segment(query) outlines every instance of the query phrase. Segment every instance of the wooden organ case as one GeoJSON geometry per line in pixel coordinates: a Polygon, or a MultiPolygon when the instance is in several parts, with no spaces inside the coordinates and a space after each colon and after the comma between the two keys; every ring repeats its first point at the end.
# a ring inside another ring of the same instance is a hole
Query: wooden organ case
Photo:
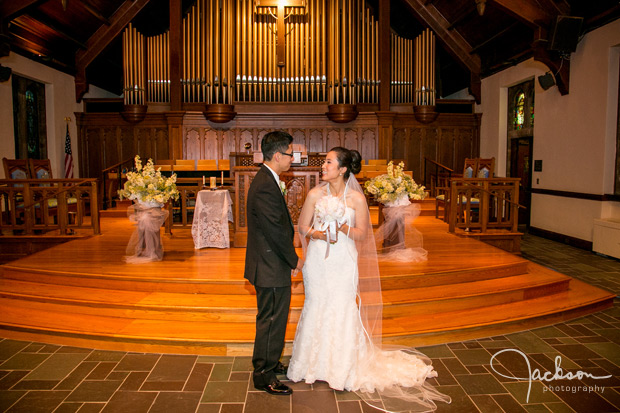
{"type": "Polygon", "coordinates": [[[99,177],[104,168],[134,157],[161,159],[227,159],[230,153],[260,150],[260,142],[265,133],[275,129],[287,130],[294,138],[295,151],[324,152],[335,146],[357,149],[364,159],[405,159],[416,180],[423,181],[422,172],[425,156],[456,170],[466,158],[479,156],[479,115],[473,113],[473,105],[469,103],[469,113],[440,113],[435,88],[435,50],[433,33],[427,30],[414,39],[402,38],[381,21],[380,14],[388,0],[380,0],[378,10],[374,10],[363,0],[290,0],[283,2],[271,0],[197,0],[187,13],[171,23],[168,31],[152,36],[144,36],[131,23],[122,34],[124,78],[123,112],[78,113],[80,174],[85,177],[99,177]]]}

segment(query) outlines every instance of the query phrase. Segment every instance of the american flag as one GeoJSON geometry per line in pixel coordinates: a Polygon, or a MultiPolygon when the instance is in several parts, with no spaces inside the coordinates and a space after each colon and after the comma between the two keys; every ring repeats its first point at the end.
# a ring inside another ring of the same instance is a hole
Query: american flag
{"type": "Polygon", "coordinates": [[[69,133],[68,123],[66,129],[65,152],[65,178],[73,178],[73,160],[71,146],[71,142],[69,133]]]}

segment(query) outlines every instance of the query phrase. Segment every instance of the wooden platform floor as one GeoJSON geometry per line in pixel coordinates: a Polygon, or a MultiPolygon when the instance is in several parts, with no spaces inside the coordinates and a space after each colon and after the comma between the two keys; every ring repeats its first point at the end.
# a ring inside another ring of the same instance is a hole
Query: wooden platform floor
{"type": "MultiPolygon", "coordinates": [[[[124,263],[125,247],[133,230],[127,218],[102,218],[102,235],[66,243],[4,265],[0,269],[0,337],[114,350],[227,355],[250,354],[254,335],[255,300],[254,289],[243,278],[245,248],[194,250],[190,230],[174,230],[172,236],[164,235],[165,258],[162,262],[134,265],[124,263]]],[[[380,267],[384,292],[384,342],[418,346],[477,338],[528,329],[569,319],[611,307],[614,295],[481,242],[448,234],[447,225],[431,216],[419,216],[415,224],[424,237],[424,246],[429,252],[429,261],[419,264],[381,262],[380,267]]],[[[286,351],[289,351],[303,302],[303,284],[300,276],[293,279],[293,295],[286,351]]]]}

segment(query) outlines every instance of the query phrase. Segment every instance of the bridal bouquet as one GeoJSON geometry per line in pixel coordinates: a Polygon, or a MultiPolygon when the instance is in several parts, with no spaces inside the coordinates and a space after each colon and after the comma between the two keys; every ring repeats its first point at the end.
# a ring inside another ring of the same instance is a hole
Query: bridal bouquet
{"type": "Polygon", "coordinates": [[[403,162],[396,166],[390,161],[387,168],[387,173],[368,180],[365,184],[365,189],[367,193],[374,195],[376,199],[384,205],[395,206],[405,205],[409,204],[408,199],[422,200],[425,197],[424,186],[417,185],[414,180],[403,172],[404,166],[403,162]]]}
{"type": "Polygon", "coordinates": [[[143,167],[139,155],[135,156],[135,172],[127,172],[127,181],[124,185],[123,189],[118,191],[120,199],[126,198],[127,199],[140,201],[148,205],[154,206],[157,204],[160,206],[164,204],[172,197],[176,201],[179,197],[179,193],[176,186],[176,173],[167,178],[161,175],[160,169],[155,170],[152,159],[149,159],[143,167]]]}
{"type": "Polygon", "coordinates": [[[337,224],[343,220],[345,212],[345,208],[343,202],[341,202],[339,198],[331,195],[327,195],[318,200],[315,205],[315,219],[319,226],[319,230],[324,231],[331,242],[337,242],[337,224]]]}

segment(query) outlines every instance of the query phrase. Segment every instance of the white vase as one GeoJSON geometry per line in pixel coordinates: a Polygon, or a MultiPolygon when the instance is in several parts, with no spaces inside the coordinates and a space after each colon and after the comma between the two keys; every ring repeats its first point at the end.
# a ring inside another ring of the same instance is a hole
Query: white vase
{"type": "Polygon", "coordinates": [[[137,200],[137,203],[142,206],[146,208],[155,208],[159,207],[159,208],[163,207],[163,204],[155,201],[147,201],[137,200]]]}

